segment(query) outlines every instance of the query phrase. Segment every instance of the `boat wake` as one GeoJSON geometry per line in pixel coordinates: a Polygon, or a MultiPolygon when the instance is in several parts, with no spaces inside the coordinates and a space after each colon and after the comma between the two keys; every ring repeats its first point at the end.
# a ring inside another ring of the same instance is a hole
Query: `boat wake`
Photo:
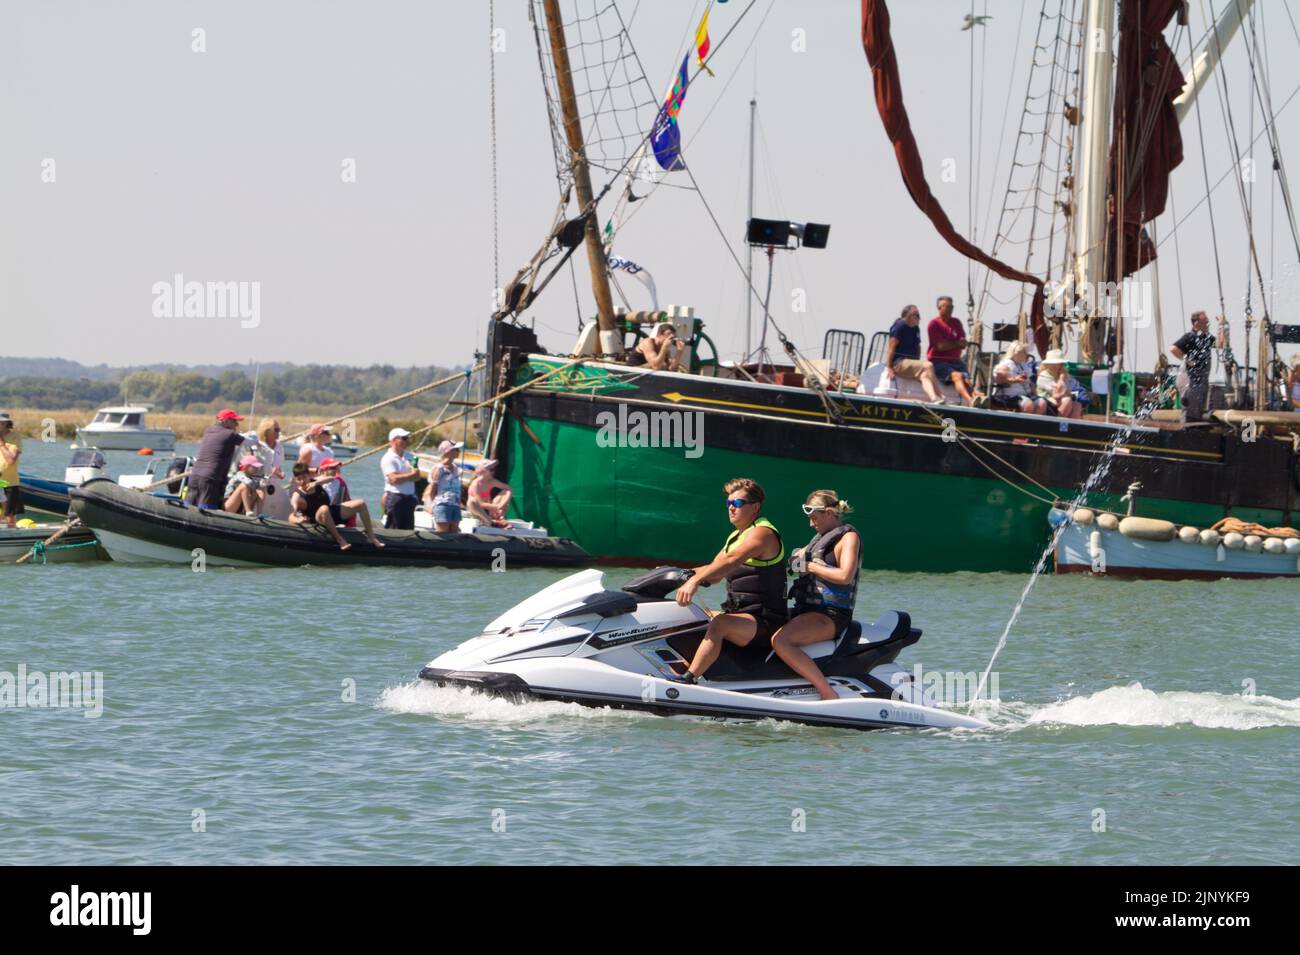
{"type": "Polygon", "coordinates": [[[493,696],[462,687],[442,687],[421,679],[410,683],[388,688],[381,693],[375,706],[390,712],[505,725],[533,724],[558,719],[654,719],[651,714],[554,701],[522,700],[493,696]]]}
{"type": "Polygon", "coordinates": [[[1300,726],[1300,698],[1289,700],[1263,695],[1251,696],[1179,691],[1155,692],[1136,682],[1125,686],[1110,687],[1092,694],[1040,706],[1004,705],[1005,715],[1018,717],[1015,729],[1052,725],[1075,726],[1192,726],[1211,729],[1248,730],[1280,726],[1300,726]]]}

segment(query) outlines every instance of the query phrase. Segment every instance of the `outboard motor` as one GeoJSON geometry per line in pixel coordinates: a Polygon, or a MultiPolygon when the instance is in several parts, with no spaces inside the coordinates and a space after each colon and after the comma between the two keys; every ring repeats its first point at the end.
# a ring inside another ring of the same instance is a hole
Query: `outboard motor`
{"type": "Polygon", "coordinates": [[[96,478],[111,478],[108,471],[105,457],[102,452],[94,448],[82,448],[75,451],[69,464],[65,469],[64,481],[70,485],[77,486],[96,478]]]}
{"type": "Polygon", "coordinates": [[[663,566],[654,569],[629,581],[622,589],[627,592],[648,600],[665,600],[667,595],[681,586],[692,576],[693,570],[670,566],[663,566]]]}

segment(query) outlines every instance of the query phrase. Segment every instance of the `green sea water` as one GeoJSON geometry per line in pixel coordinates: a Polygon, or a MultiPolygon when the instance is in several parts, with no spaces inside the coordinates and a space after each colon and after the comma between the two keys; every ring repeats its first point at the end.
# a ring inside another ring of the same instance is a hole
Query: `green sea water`
{"type": "MultiPolygon", "coordinates": [[[[801,863],[1290,863],[1300,856],[1300,589],[1296,581],[1183,583],[1041,578],[996,665],[999,706],[984,711],[994,728],[980,732],[828,730],[767,721],[753,724],[671,719],[552,703],[515,703],[419,684],[417,670],[508,607],[564,575],[550,570],[207,569],[89,564],[1,567],[0,673],[82,671],[102,673],[102,708],[0,707],[0,859],[12,863],[801,863]]],[[[899,660],[937,672],[982,670],[1027,579],[1020,575],[871,573],[860,584],[858,617],[906,609],[926,635],[899,660]]],[[[60,477],[68,449],[28,443],[23,470],[60,477]]],[[[355,492],[377,498],[379,467],[372,460],[348,475],[355,492]]],[[[634,571],[609,567],[606,582],[620,585],[634,571]]],[[[113,455],[118,470],[139,463],[129,455],[113,455]]]]}

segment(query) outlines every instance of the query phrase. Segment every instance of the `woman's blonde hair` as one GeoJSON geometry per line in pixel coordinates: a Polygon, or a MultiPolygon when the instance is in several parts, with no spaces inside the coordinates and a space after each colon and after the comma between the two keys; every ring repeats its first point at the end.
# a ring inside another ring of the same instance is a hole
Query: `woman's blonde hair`
{"type": "Polygon", "coordinates": [[[1003,354],[1005,358],[1014,360],[1014,356],[1023,349],[1028,354],[1029,348],[1028,343],[1022,340],[1016,340],[1008,343],[1003,354]]]}
{"type": "Polygon", "coordinates": [[[805,504],[816,507],[822,507],[833,511],[841,517],[853,512],[853,508],[848,502],[839,499],[836,491],[828,489],[820,489],[809,494],[805,504]]]}
{"type": "Polygon", "coordinates": [[[260,422],[257,432],[260,440],[268,445],[272,445],[276,438],[274,434],[274,430],[279,427],[277,420],[268,416],[260,422]]]}

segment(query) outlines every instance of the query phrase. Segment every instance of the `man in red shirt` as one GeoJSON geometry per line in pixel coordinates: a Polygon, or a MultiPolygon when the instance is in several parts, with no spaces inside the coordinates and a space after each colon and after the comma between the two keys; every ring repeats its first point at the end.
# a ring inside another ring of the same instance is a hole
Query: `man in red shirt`
{"type": "Polygon", "coordinates": [[[929,345],[926,357],[933,364],[935,374],[942,383],[951,383],[967,406],[981,405],[984,394],[977,392],[973,395],[968,383],[970,375],[963,357],[967,343],[966,334],[961,321],[953,316],[953,299],[949,296],[942,296],[937,299],[938,315],[930,320],[927,327],[929,345]]]}

